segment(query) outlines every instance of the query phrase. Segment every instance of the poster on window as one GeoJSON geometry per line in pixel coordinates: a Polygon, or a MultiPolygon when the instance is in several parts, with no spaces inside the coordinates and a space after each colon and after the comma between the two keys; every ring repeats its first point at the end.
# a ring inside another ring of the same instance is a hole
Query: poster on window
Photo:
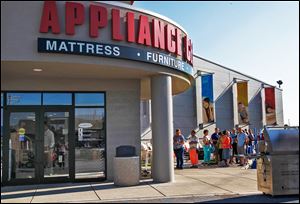
{"type": "Polygon", "coordinates": [[[239,125],[246,124],[250,123],[249,122],[248,105],[248,82],[237,82],[237,93],[238,111],[238,119],[239,125]]]}
{"type": "Polygon", "coordinates": [[[266,88],[265,89],[265,102],[266,120],[266,124],[269,125],[276,125],[276,118],[275,101],[275,88],[273,87],[268,87],[266,88]]]}
{"type": "Polygon", "coordinates": [[[215,122],[214,115],[214,110],[213,91],[213,75],[211,74],[207,75],[205,75],[201,76],[202,86],[202,107],[203,115],[202,113],[203,118],[203,122],[204,124],[208,123],[212,123],[215,122]]]}

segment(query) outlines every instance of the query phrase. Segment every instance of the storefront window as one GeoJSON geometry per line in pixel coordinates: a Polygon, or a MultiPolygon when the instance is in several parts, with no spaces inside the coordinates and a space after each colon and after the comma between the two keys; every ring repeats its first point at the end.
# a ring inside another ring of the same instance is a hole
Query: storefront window
{"type": "Polygon", "coordinates": [[[76,94],[75,95],[75,105],[78,106],[104,106],[104,94],[102,93],[78,93],[76,94]]]}
{"type": "Polygon", "coordinates": [[[104,177],[105,167],[105,125],[104,121],[105,119],[105,115],[104,108],[75,108],[75,114],[76,140],[75,149],[75,168],[76,178],[91,178],[104,177]]]}
{"type": "Polygon", "coordinates": [[[43,96],[43,105],[72,105],[72,94],[70,93],[44,93],[43,96]]]}
{"type": "Polygon", "coordinates": [[[41,93],[7,93],[7,105],[41,105],[41,93]]]}

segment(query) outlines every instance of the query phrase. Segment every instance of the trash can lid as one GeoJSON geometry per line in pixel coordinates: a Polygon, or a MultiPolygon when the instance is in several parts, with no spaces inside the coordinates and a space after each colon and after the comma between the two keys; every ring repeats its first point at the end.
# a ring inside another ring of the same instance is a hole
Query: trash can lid
{"type": "Polygon", "coordinates": [[[116,157],[129,157],[136,156],[136,148],[133,146],[127,145],[123,145],[116,148],[116,157]]]}
{"type": "Polygon", "coordinates": [[[265,127],[264,130],[264,136],[268,146],[267,147],[267,152],[272,153],[294,152],[299,152],[299,127],[265,127]]]}

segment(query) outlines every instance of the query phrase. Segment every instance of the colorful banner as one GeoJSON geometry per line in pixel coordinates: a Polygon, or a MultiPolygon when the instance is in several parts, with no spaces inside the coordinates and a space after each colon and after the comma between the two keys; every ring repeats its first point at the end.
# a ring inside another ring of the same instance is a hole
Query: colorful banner
{"type": "Polygon", "coordinates": [[[205,75],[201,76],[202,86],[202,107],[203,115],[202,113],[203,119],[203,123],[211,123],[215,121],[214,116],[214,112],[213,85],[213,75],[211,74],[207,75],[205,75]]]}
{"type": "Polygon", "coordinates": [[[266,120],[266,125],[276,125],[276,117],[275,100],[275,88],[273,87],[267,87],[269,88],[265,88],[265,102],[266,120]]]}
{"type": "Polygon", "coordinates": [[[237,82],[237,93],[238,111],[238,121],[240,125],[243,124],[247,124],[249,123],[248,104],[248,82],[237,82]]]}

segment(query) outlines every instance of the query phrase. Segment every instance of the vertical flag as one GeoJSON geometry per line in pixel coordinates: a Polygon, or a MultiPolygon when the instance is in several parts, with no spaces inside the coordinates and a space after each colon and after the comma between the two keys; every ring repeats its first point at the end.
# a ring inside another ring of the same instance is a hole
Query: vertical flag
{"type": "Polygon", "coordinates": [[[248,82],[237,82],[237,93],[238,111],[238,121],[240,125],[243,124],[248,124],[249,122],[248,105],[248,82]]]}
{"type": "Polygon", "coordinates": [[[201,76],[202,86],[202,109],[203,115],[202,113],[203,118],[203,122],[204,124],[207,123],[215,122],[214,115],[214,110],[213,91],[213,75],[211,74],[207,74],[209,75],[205,75],[201,76]]]}
{"type": "Polygon", "coordinates": [[[266,88],[265,89],[265,102],[266,120],[266,124],[269,125],[276,125],[276,117],[275,100],[275,88],[273,87],[268,87],[266,88]]]}

